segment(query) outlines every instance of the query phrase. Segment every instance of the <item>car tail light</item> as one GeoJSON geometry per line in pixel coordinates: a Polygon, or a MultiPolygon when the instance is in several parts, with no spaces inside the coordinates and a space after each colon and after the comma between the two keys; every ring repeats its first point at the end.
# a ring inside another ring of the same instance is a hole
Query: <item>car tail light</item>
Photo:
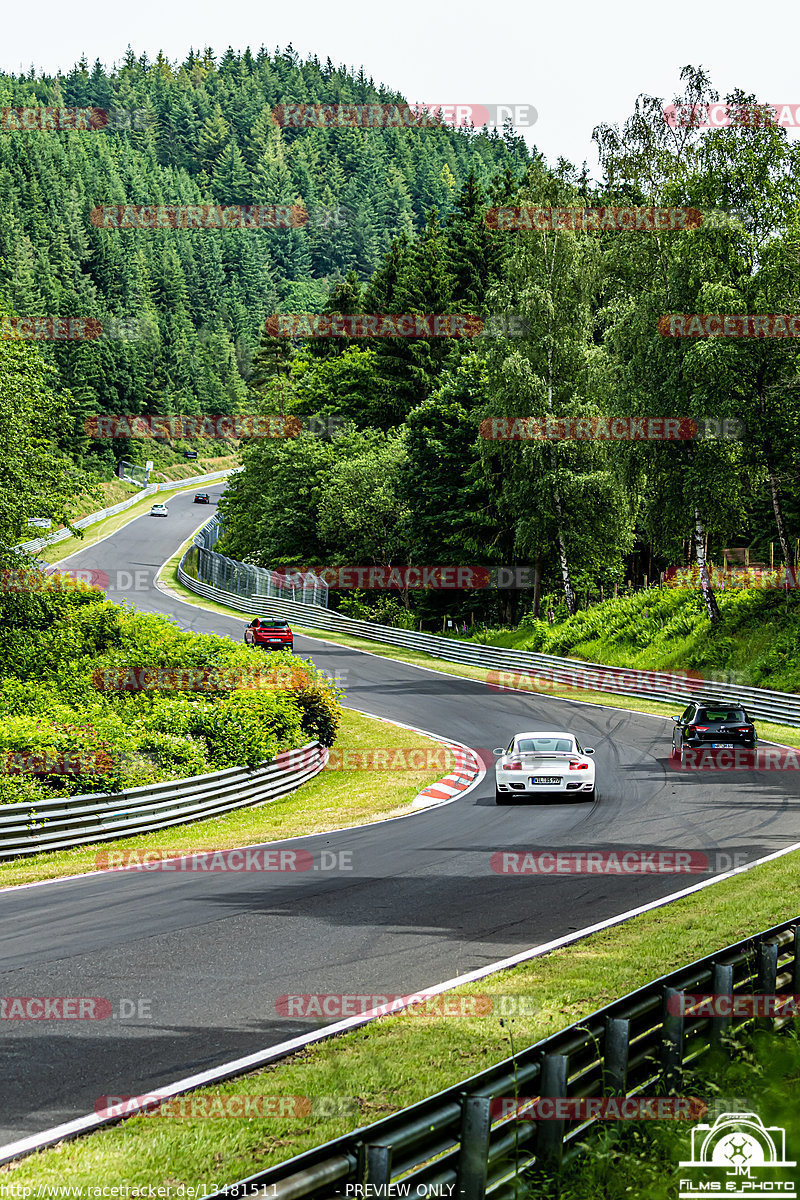
{"type": "Polygon", "coordinates": [[[705,726],[693,725],[689,725],[687,728],[687,733],[694,734],[700,732],[708,732],[709,727],[705,726]]]}
{"type": "Polygon", "coordinates": [[[737,730],[739,732],[749,733],[753,731],[751,726],[744,726],[742,727],[738,727],[737,730]]]}
{"type": "Polygon", "coordinates": [[[507,764],[503,764],[503,770],[522,770],[522,763],[518,761],[507,764]]]}
{"type": "Polygon", "coordinates": [[[569,763],[569,770],[575,770],[588,769],[589,763],[577,760],[571,760],[569,763]]]}

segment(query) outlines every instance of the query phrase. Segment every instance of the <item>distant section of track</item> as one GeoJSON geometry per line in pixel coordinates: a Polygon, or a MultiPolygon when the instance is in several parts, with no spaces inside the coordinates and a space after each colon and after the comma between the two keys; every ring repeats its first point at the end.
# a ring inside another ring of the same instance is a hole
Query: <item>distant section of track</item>
{"type": "MultiPolygon", "coordinates": [[[[757,858],[798,840],[799,781],[782,773],[681,775],[668,767],[670,725],[662,719],[542,696],[492,692],[479,683],[296,634],[295,650],[343,679],[347,704],[361,711],[400,721],[479,748],[493,748],[522,728],[569,728],[597,752],[598,800],[590,803],[495,807],[492,773],[465,799],[401,820],[302,839],[309,850],[349,851],[353,871],[292,874],[116,874],[86,877],[0,895],[0,996],[97,996],[149,1003],[150,1019],[4,1022],[4,1080],[0,1143],[55,1125],[92,1109],[98,1095],[139,1093],[310,1029],[308,1020],[279,1016],[275,1001],[287,993],[397,994],[433,984],[676,891],[702,875],[506,875],[492,870],[491,858],[498,850],[686,850],[757,858]]],[[[168,520],[141,516],[99,544],[72,556],[67,565],[97,569],[110,577],[109,598],[174,618],[182,629],[242,638],[245,622],[178,601],[152,584],[158,568],[214,509],[193,504],[191,493],[170,498],[168,520]]],[[[203,486],[216,499],[222,487],[203,486]]]]}

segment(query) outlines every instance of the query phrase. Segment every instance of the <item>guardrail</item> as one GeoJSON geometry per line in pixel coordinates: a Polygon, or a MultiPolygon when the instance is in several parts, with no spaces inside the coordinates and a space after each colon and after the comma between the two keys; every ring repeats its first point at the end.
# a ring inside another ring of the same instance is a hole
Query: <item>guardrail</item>
{"type": "MultiPolygon", "coordinates": [[[[164,483],[146,485],[140,492],[117,504],[79,519],[73,523],[76,528],[81,529],[86,528],[131,507],[144,497],[159,492],[179,488],[185,483],[189,489],[195,484],[210,482],[227,476],[242,468],[231,468],[226,470],[188,478],[184,480],[168,481],[164,483]]],[[[69,529],[62,529],[44,537],[18,544],[17,549],[24,552],[37,553],[44,548],[73,536],[69,529]]]]}
{"type": "Polygon", "coordinates": [[[221,528],[216,515],[195,537],[193,545],[196,550],[195,569],[199,582],[241,599],[286,599],[305,605],[326,607],[328,602],[328,585],[312,572],[295,572],[289,577],[284,573],[240,562],[213,550],[221,528]]]}
{"type": "Polygon", "coordinates": [[[48,850],[58,850],[163,829],[197,819],[214,816],[244,807],[261,805],[290,793],[320,772],[328,759],[328,750],[316,741],[301,748],[280,753],[273,762],[251,767],[236,767],[204,775],[138,787],[118,794],[88,794],[0,806],[0,860],[20,857],[48,850]]]}
{"type": "MultiPolygon", "coordinates": [[[[633,670],[578,660],[484,645],[352,619],[322,607],[288,600],[242,595],[202,582],[185,569],[193,552],[202,545],[202,530],[179,563],[178,574],[181,583],[195,593],[252,615],[285,617],[307,627],[349,634],[356,637],[423,652],[446,661],[487,669],[495,674],[494,684],[498,689],[518,686],[534,692],[547,692],[547,682],[565,687],[665,701],[687,702],[699,696],[712,700],[738,698],[744,703],[750,716],[793,726],[800,726],[800,695],[712,681],[691,674],[633,670]]],[[[201,549],[203,556],[214,556],[217,552],[201,549]]]]}
{"type": "MultiPolygon", "coordinates": [[[[686,993],[742,996],[800,992],[800,916],[672,972],[503,1061],[396,1114],[331,1141],[213,1193],[208,1200],[259,1195],[284,1200],[326,1200],[337,1196],[448,1195],[464,1200],[505,1200],[526,1191],[519,1173],[536,1164],[562,1164],[575,1156],[597,1119],[525,1120],[522,1110],[504,1116],[496,1101],[540,1098],[634,1097],[677,1093],[682,1084],[683,1066],[695,1063],[728,1032],[751,1022],[752,1018],[697,1016],[683,999],[686,993]]],[[[778,1028],[793,1018],[757,1018],[778,1028]]]]}

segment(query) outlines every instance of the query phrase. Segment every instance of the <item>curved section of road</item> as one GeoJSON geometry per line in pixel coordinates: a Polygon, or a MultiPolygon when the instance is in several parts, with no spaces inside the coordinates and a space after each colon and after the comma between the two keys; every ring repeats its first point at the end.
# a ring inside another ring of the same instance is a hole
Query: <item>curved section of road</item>
{"type": "MultiPolygon", "coordinates": [[[[113,1014],[98,1020],[4,1021],[5,1062],[0,1144],[55,1126],[92,1110],[98,1096],[140,1093],[307,1032],[320,1023],[279,1012],[278,997],[311,993],[371,995],[406,993],[473,970],[677,891],[704,875],[523,875],[498,872],[502,851],[677,851],[707,855],[713,872],[772,853],[798,840],[798,781],[781,773],[694,775],[673,772],[668,764],[670,726],[664,719],[536,695],[491,692],[479,683],[297,635],[295,649],[343,680],[347,704],[360,711],[409,724],[478,748],[505,744],[519,728],[568,728],[597,750],[598,796],[594,803],[495,806],[493,772],[466,796],[410,817],[302,839],[315,865],[304,873],[118,873],[84,877],[0,893],[0,996],[101,997],[110,1001],[113,1014]],[[352,869],[323,869],[341,861],[352,869]]],[[[245,621],[197,608],[152,585],[157,570],[210,511],[192,504],[192,493],[171,498],[169,521],[143,516],[67,563],[107,573],[109,598],[173,617],[183,629],[242,638],[245,621]]],[[[297,850],[298,841],[272,844],[297,850]]]]}

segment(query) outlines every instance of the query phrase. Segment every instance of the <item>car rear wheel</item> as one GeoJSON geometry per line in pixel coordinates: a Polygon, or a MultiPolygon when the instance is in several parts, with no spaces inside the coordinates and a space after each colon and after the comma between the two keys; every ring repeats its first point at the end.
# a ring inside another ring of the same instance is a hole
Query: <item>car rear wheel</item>
{"type": "Polygon", "coordinates": [[[496,788],[495,796],[497,805],[504,805],[509,803],[510,797],[508,793],[504,793],[496,788]]]}
{"type": "Polygon", "coordinates": [[[582,793],[580,798],[585,801],[594,802],[596,798],[596,787],[593,787],[590,791],[582,793]]]}

